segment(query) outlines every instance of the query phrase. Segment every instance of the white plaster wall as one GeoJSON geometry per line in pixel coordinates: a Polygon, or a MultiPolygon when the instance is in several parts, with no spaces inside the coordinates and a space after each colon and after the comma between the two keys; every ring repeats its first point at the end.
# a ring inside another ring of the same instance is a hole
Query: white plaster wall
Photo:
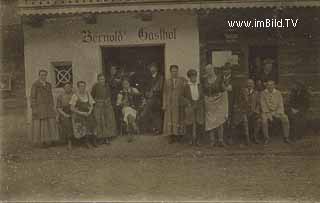
{"type": "MultiPolygon", "coordinates": [[[[152,44],[165,44],[165,65],[166,78],[169,73],[168,69],[171,64],[176,64],[180,66],[180,75],[185,76],[188,69],[192,68],[199,69],[199,41],[197,19],[196,14],[189,12],[163,12],[153,14],[152,21],[145,22],[140,19],[135,17],[135,14],[100,14],[97,19],[97,24],[87,24],[79,17],[74,17],[68,18],[62,17],[46,21],[41,28],[34,28],[24,24],[25,61],[26,75],[26,95],[30,96],[30,89],[33,81],[37,79],[38,69],[47,69],[49,72],[49,81],[54,83],[53,70],[51,62],[66,61],[71,61],[73,65],[73,74],[74,84],[80,80],[85,80],[89,87],[95,82],[96,74],[102,71],[101,50],[101,46],[118,46],[152,44]],[[137,32],[139,27],[144,27],[146,30],[155,31],[161,27],[166,28],[176,28],[176,40],[158,40],[143,41],[139,40],[137,32]],[[81,32],[84,30],[90,30],[93,34],[110,33],[117,30],[126,31],[125,38],[120,42],[116,42],[86,43],[82,42],[83,36],[81,32]]],[[[62,90],[54,89],[54,94],[56,95],[62,90]]]]}

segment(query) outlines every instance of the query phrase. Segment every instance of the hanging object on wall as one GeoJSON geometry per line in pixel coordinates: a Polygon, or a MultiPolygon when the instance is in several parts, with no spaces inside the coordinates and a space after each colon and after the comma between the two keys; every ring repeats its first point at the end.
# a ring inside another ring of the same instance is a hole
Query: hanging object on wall
{"type": "Polygon", "coordinates": [[[39,28],[43,26],[44,18],[39,16],[35,16],[29,17],[31,16],[26,16],[22,18],[24,24],[30,25],[30,26],[35,28],[39,28]]]}
{"type": "Polygon", "coordinates": [[[92,14],[84,14],[86,15],[82,15],[84,16],[82,17],[85,22],[85,23],[90,24],[96,24],[97,23],[97,19],[96,15],[92,14]]]}

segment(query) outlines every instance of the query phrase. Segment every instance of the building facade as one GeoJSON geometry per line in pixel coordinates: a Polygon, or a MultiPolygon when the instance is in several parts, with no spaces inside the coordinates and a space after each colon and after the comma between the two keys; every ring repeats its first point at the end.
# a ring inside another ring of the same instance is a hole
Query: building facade
{"type": "Polygon", "coordinates": [[[313,95],[313,112],[319,112],[320,85],[318,81],[320,77],[320,2],[311,0],[301,1],[285,1],[265,0],[245,1],[215,0],[209,1],[133,0],[121,1],[101,0],[21,0],[19,4],[19,12],[23,19],[25,68],[26,72],[26,95],[29,95],[32,82],[37,79],[38,69],[45,69],[49,70],[49,81],[55,85],[54,93],[59,94],[63,82],[85,80],[91,86],[96,79],[96,75],[102,72],[108,75],[109,67],[115,64],[136,71],[145,72],[148,64],[152,62],[158,63],[165,77],[168,77],[168,69],[171,64],[179,65],[181,75],[185,76],[188,69],[193,68],[202,72],[202,67],[209,63],[219,63],[218,57],[224,57],[229,54],[232,59],[235,84],[242,85],[245,78],[252,77],[252,68],[258,60],[272,59],[276,73],[275,79],[280,90],[287,93],[291,86],[291,81],[298,79],[306,82],[311,88],[313,95]],[[261,19],[297,19],[298,26],[286,29],[266,28],[233,28],[228,25],[228,20],[261,19]]]}
{"type": "Polygon", "coordinates": [[[24,71],[24,49],[23,34],[22,27],[21,18],[18,14],[17,5],[17,1],[13,0],[4,0],[0,2],[0,11],[1,15],[0,28],[0,98],[7,99],[24,97],[25,93],[24,91],[25,87],[24,80],[25,82],[24,71]]]}

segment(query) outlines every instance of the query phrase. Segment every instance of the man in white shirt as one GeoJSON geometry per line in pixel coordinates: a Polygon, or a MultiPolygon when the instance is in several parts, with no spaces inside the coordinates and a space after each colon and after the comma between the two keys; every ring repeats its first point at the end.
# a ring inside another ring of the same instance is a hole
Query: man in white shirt
{"type": "Polygon", "coordinates": [[[268,129],[269,125],[269,121],[273,121],[273,119],[278,119],[281,121],[283,132],[284,140],[286,143],[290,143],[289,138],[289,129],[290,127],[288,117],[285,113],[284,110],[283,98],[280,91],[276,89],[275,88],[275,82],[271,80],[270,80],[265,84],[267,85],[265,90],[261,93],[260,104],[261,102],[262,116],[262,126],[263,132],[265,139],[265,144],[268,144],[270,138],[269,137],[269,133],[268,129]]]}
{"type": "Polygon", "coordinates": [[[204,121],[204,103],[202,89],[200,85],[197,80],[197,71],[193,69],[192,69],[187,72],[188,79],[189,77],[189,81],[185,86],[184,91],[183,98],[185,105],[185,123],[187,128],[187,132],[191,139],[190,144],[193,145],[199,145],[199,138],[202,133],[203,133],[204,121]]]}

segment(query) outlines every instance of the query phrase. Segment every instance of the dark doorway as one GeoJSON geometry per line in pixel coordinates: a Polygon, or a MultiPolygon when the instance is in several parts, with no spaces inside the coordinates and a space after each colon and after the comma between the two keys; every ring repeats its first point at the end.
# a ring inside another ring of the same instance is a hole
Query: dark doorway
{"type": "Polygon", "coordinates": [[[160,74],[164,76],[164,46],[160,45],[161,46],[146,46],[124,47],[106,47],[102,48],[102,53],[104,65],[104,72],[107,78],[109,79],[110,67],[114,65],[123,70],[126,74],[135,73],[130,77],[131,85],[136,87],[140,92],[145,92],[148,87],[150,76],[150,72],[147,66],[154,62],[158,65],[160,74]]]}
{"type": "Polygon", "coordinates": [[[272,63],[272,69],[269,75],[271,75],[267,78],[274,80],[277,84],[278,80],[278,72],[277,51],[277,47],[275,46],[251,46],[253,47],[249,47],[249,76],[250,78],[256,80],[254,81],[261,80],[267,80],[262,76],[265,75],[263,71],[266,65],[266,63],[272,63]]]}
{"type": "MultiPolygon", "coordinates": [[[[129,79],[131,87],[135,87],[142,94],[142,104],[135,104],[135,109],[138,113],[137,120],[139,127],[140,133],[149,134],[149,133],[156,134],[160,133],[162,129],[162,123],[163,117],[161,108],[162,102],[162,88],[155,88],[156,85],[162,86],[160,82],[164,77],[164,46],[160,45],[161,46],[146,46],[124,47],[102,47],[102,55],[104,67],[104,73],[109,81],[113,81],[110,76],[110,70],[113,65],[118,68],[118,72],[121,78],[127,77],[129,79]],[[155,64],[158,68],[158,74],[151,74],[150,67],[151,64],[155,64]],[[154,92],[152,96],[148,96],[151,91],[154,92]]],[[[122,114],[120,108],[119,110],[115,104],[116,118],[120,122],[122,114]]],[[[121,91],[121,87],[119,88],[112,88],[112,95],[117,95],[121,91]]],[[[121,127],[118,122],[119,130],[121,127]]],[[[117,96],[113,96],[114,99],[117,96]]]]}

